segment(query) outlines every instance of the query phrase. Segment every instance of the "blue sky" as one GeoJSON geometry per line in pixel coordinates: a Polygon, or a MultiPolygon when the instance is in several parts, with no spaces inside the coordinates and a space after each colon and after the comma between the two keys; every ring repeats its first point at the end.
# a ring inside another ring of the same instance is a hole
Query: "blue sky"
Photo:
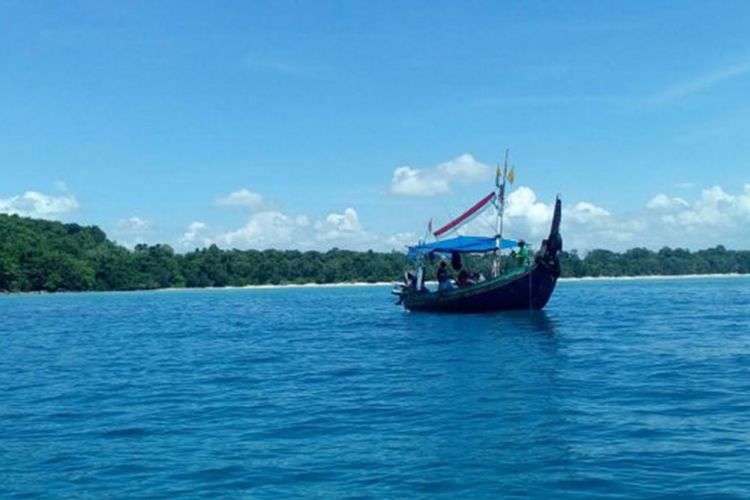
{"type": "Polygon", "coordinates": [[[0,3],[0,211],[99,225],[120,243],[165,242],[183,250],[209,243],[246,248],[393,248],[421,235],[431,216],[439,224],[480,198],[492,188],[491,172],[507,147],[518,172],[507,223],[514,236],[541,237],[556,193],[563,194],[567,246],[580,249],[679,246],[700,248],[722,243],[735,248],[750,248],[750,3],[745,2],[220,2],[212,5],[197,2],[13,1],[0,3]],[[410,174],[406,190],[395,172],[410,174]]]}

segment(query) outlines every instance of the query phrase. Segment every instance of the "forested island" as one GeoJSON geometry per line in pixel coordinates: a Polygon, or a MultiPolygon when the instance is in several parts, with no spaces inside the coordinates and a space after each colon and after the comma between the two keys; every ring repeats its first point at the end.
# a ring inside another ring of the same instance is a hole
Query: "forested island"
{"type": "MultiPolygon", "coordinates": [[[[287,250],[222,250],[215,245],[181,254],[164,244],[137,245],[132,251],[111,241],[102,230],[95,226],[85,226],[0,214],[0,292],[139,290],[178,287],[216,287],[249,285],[394,281],[400,279],[407,265],[404,252],[361,252],[333,249],[326,252],[287,250]]],[[[575,252],[564,252],[561,259],[563,277],[633,276],[732,273],[750,273],[750,251],[729,250],[720,245],[714,248],[692,252],[682,249],[663,248],[657,252],[640,247],[620,253],[603,250],[594,250],[581,257],[575,252]]],[[[487,258],[470,260],[469,265],[482,272],[490,265],[487,258]]]]}

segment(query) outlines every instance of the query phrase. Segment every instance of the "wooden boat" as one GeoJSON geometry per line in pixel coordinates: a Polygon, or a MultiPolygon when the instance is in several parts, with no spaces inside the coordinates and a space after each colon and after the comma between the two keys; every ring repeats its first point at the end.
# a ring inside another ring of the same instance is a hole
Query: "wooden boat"
{"type": "Polygon", "coordinates": [[[549,235],[542,243],[540,248],[529,265],[517,268],[475,284],[439,291],[429,291],[422,286],[418,291],[416,286],[402,286],[396,293],[400,298],[399,303],[409,310],[418,311],[462,312],[474,313],[507,310],[530,309],[538,310],[544,308],[553,293],[560,271],[559,255],[562,249],[562,240],[559,230],[561,215],[561,203],[558,197],[556,201],[552,225],[549,235]]]}
{"type": "Polygon", "coordinates": [[[498,167],[497,193],[490,193],[458,218],[433,233],[439,239],[431,243],[423,243],[409,248],[408,258],[416,265],[416,275],[409,275],[403,284],[397,284],[392,293],[400,297],[397,303],[412,311],[428,311],[466,313],[527,309],[538,310],[544,308],[553,293],[560,271],[560,254],[562,250],[562,238],[560,234],[561,202],[558,196],[555,203],[549,235],[541,244],[538,252],[527,262],[520,266],[515,266],[490,278],[462,286],[441,288],[436,291],[430,291],[423,285],[425,264],[436,256],[450,256],[453,262],[460,261],[460,254],[473,254],[494,253],[496,269],[499,269],[501,261],[499,257],[502,250],[518,246],[519,242],[502,238],[502,214],[504,205],[505,177],[499,183],[500,171],[498,167]],[[486,208],[491,202],[497,209],[496,237],[462,236],[440,240],[440,236],[454,230],[486,208]]]}

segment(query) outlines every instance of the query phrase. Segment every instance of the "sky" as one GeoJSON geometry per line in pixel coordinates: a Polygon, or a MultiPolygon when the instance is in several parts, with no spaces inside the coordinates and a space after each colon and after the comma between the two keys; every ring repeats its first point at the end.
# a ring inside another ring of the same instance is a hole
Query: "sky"
{"type": "MultiPolygon", "coordinates": [[[[750,6],[750,2],[637,1],[513,2],[189,1],[0,1],[0,212],[97,225],[120,244],[166,243],[183,252],[214,243],[224,248],[399,249],[423,236],[430,218],[437,228],[492,191],[495,168],[508,148],[517,177],[508,194],[504,226],[508,236],[538,242],[545,236],[556,194],[563,199],[563,236],[567,250],[679,247],[698,249],[719,245],[750,250],[750,6]]],[[[461,231],[493,234],[488,213],[461,231]]]]}

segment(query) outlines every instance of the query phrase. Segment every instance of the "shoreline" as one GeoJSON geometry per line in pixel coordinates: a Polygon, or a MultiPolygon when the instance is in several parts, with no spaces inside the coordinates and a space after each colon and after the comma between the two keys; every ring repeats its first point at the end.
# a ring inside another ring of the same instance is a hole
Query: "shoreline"
{"type": "Polygon", "coordinates": [[[734,273],[713,273],[711,274],[695,274],[673,275],[650,275],[628,276],[609,276],[587,277],[573,277],[559,278],[559,281],[570,282],[593,281],[617,281],[640,280],[686,280],[695,279],[718,278],[735,278],[750,277],[750,274],[734,273]]]}
{"type": "MultiPolygon", "coordinates": [[[[396,281],[387,282],[356,282],[322,283],[284,284],[273,285],[273,284],[215,287],[167,288],[141,291],[157,291],[161,292],[199,290],[219,291],[224,290],[284,289],[354,287],[365,287],[392,286],[396,281]]],[[[558,281],[563,282],[615,281],[654,280],[669,280],[712,279],[717,278],[724,279],[750,277],[750,274],[732,273],[716,273],[712,274],[663,275],[619,276],[575,277],[558,278],[558,281]]],[[[438,282],[427,280],[425,284],[434,284],[438,282]]]]}
{"type": "Polygon", "coordinates": [[[173,287],[145,290],[135,290],[138,291],[147,291],[164,292],[179,291],[202,290],[211,291],[234,290],[274,289],[303,288],[326,288],[351,287],[391,286],[394,282],[341,282],[339,283],[312,283],[290,284],[273,284],[251,285],[235,286],[213,287],[173,287]]]}
{"type": "MultiPolygon", "coordinates": [[[[100,293],[161,292],[219,291],[293,289],[332,288],[367,287],[380,287],[391,286],[396,282],[391,281],[387,282],[351,282],[329,283],[273,284],[215,287],[173,287],[137,290],[100,290],[78,291],[58,291],[54,292],[42,291],[18,292],[0,292],[0,296],[40,295],[59,294],[100,293]]],[[[573,277],[559,278],[558,281],[566,283],[608,281],[640,281],[677,280],[716,279],[750,278],[750,273],[716,273],[714,274],[659,275],[625,276],[573,277]]],[[[427,281],[427,285],[436,283],[432,281],[427,281]]]]}

